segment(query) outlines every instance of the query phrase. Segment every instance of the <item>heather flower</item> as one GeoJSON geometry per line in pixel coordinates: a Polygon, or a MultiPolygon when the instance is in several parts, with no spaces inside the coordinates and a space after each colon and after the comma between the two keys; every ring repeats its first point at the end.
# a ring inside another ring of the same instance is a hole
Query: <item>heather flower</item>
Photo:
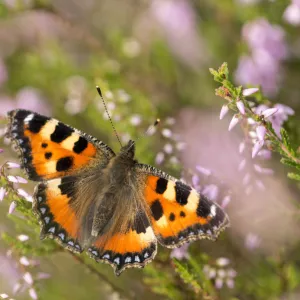
{"type": "Polygon", "coordinates": [[[238,167],[238,170],[241,171],[245,168],[246,164],[246,159],[243,159],[240,163],[238,167]]]}
{"type": "Polygon", "coordinates": [[[23,256],[22,256],[19,261],[20,261],[21,264],[25,266],[29,266],[30,264],[30,263],[27,257],[23,256]]]}
{"type": "Polygon", "coordinates": [[[165,145],[163,149],[164,149],[165,153],[170,154],[173,152],[173,146],[172,145],[168,143],[168,144],[165,145]]]}
{"type": "Polygon", "coordinates": [[[22,242],[26,241],[30,238],[26,235],[22,234],[17,237],[21,242],[22,242]]]}
{"type": "Polygon", "coordinates": [[[39,272],[36,277],[36,279],[40,280],[41,279],[47,279],[51,277],[51,275],[47,273],[41,272],[39,272]]]}
{"type": "Polygon", "coordinates": [[[252,150],[252,158],[254,158],[262,148],[264,144],[264,140],[258,140],[254,145],[253,149],[252,150]]]}
{"type": "Polygon", "coordinates": [[[23,276],[24,281],[30,285],[32,285],[33,284],[33,280],[32,275],[28,272],[26,272],[23,276]]]}
{"type": "Polygon", "coordinates": [[[0,202],[3,200],[6,193],[6,191],[4,187],[1,187],[0,190],[0,202]]]}
{"type": "Polygon", "coordinates": [[[155,163],[158,165],[162,164],[163,160],[164,162],[165,154],[162,152],[158,152],[155,159],[155,163]]]}
{"type": "Polygon", "coordinates": [[[223,105],[220,112],[220,120],[222,120],[226,114],[227,114],[229,110],[228,105],[223,105]]]}
{"type": "Polygon", "coordinates": [[[194,12],[188,1],[184,0],[173,1],[167,0],[163,1],[155,0],[150,7],[150,11],[155,20],[158,25],[160,30],[165,36],[170,48],[176,56],[189,66],[193,68],[199,65],[202,59],[204,50],[203,43],[200,39],[197,31],[197,27],[194,12]]]}
{"type": "Polygon", "coordinates": [[[3,153],[4,151],[4,150],[0,148],[0,153],[3,153]]]}
{"type": "Polygon", "coordinates": [[[29,295],[32,299],[37,300],[38,298],[37,294],[34,288],[30,288],[29,291],[29,295]]]}
{"type": "Polygon", "coordinates": [[[245,113],[245,107],[243,102],[239,100],[239,101],[236,102],[237,107],[240,112],[240,113],[244,115],[245,113]]]}
{"type": "Polygon", "coordinates": [[[14,168],[20,168],[20,164],[12,162],[8,162],[7,161],[6,166],[11,169],[14,168]]]}
{"type": "Polygon", "coordinates": [[[245,239],[245,247],[250,250],[253,250],[259,247],[261,243],[261,239],[256,235],[252,233],[251,233],[247,234],[247,235],[245,239]]]}
{"type": "Polygon", "coordinates": [[[231,197],[228,195],[224,197],[221,203],[221,206],[223,209],[227,207],[231,200],[231,197]]]}
{"type": "Polygon", "coordinates": [[[284,12],[283,17],[284,20],[288,23],[294,26],[299,26],[300,24],[300,5],[294,2],[294,3],[292,2],[286,9],[284,12]]]}
{"type": "Polygon", "coordinates": [[[239,145],[239,153],[242,154],[244,152],[246,144],[245,146],[245,142],[241,142],[239,145]]]}
{"type": "Polygon", "coordinates": [[[9,181],[10,181],[14,183],[23,183],[25,184],[29,182],[24,178],[19,176],[15,176],[9,175],[7,177],[9,181]]]}
{"type": "Polygon", "coordinates": [[[139,115],[133,115],[132,117],[131,115],[130,122],[131,124],[135,126],[137,126],[141,124],[142,120],[141,116],[139,115]]]}
{"type": "Polygon", "coordinates": [[[209,199],[214,200],[218,197],[219,191],[218,187],[216,185],[212,184],[208,185],[206,185],[201,192],[202,192],[202,194],[209,198],[209,199]]]}
{"type": "Polygon", "coordinates": [[[259,92],[259,88],[247,88],[249,89],[244,89],[243,92],[243,96],[247,97],[248,96],[249,96],[257,92],[258,90],[259,92]]]}
{"type": "Polygon", "coordinates": [[[179,260],[186,259],[190,258],[189,257],[188,251],[189,245],[189,243],[186,243],[181,246],[181,247],[173,249],[170,256],[171,258],[175,258],[179,260]]]}
{"type": "Polygon", "coordinates": [[[257,127],[256,130],[257,136],[259,141],[263,141],[265,137],[266,132],[266,128],[263,126],[261,125],[257,127]]]}
{"type": "Polygon", "coordinates": [[[167,138],[171,138],[172,136],[172,131],[170,129],[166,128],[163,128],[161,132],[163,136],[167,138]]]}
{"type": "Polygon", "coordinates": [[[239,120],[239,119],[238,115],[235,114],[232,119],[229,125],[229,126],[228,130],[230,131],[238,124],[239,120]]]}
{"type": "Polygon", "coordinates": [[[32,202],[33,201],[32,196],[30,196],[27,192],[22,189],[17,189],[17,193],[21,196],[25,198],[28,202],[32,202]]]}
{"type": "Polygon", "coordinates": [[[17,205],[18,204],[14,201],[12,201],[9,207],[9,209],[8,214],[12,214],[14,211],[17,205]]]}
{"type": "Polygon", "coordinates": [[[223,267],[229,265],[230,261],[229,259],[224,257],[221,257],[216,260],[216,264],[221,267],[223,267]]]}
{"type": "Polygon", "coordinates": [[[212,171],[199,165],[197,165],[196,168],[197,171],[202,174],[206,176],[208,176],[212,174],[212,171]]]}

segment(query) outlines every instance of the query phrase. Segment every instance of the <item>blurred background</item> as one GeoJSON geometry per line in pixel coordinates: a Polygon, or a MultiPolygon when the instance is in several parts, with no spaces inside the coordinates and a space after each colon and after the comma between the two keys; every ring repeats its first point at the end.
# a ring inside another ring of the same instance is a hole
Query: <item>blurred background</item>
{"type": "MultiPolygon", "coordinates": [[[[232,132],[228,133],[229,114],[220,122],[219,115],[224,100],[215,96],[214,91],[217,86],[208,70],[220,66],[224,61],[228,62],[232,80],[238,85],[260,87],[272,105],[280,103],[285,111],[285,125],[295,145],[300,144],[300,0],[154,0],[144,1],[88,0],[84,1],[62,0],[0,0],[0,112],[1,120],[0,162],[18,162],[17,155],[13,152],[4,136],[5,112],[17,108],[26,108],[53,117],[95,136],[118,151],[119,146],[95,87],[100,86],[116,128],[123,142],[140,137],[158,116],[162,122],[151,137],[141,139],[137,146],[137,157],[141,162],[152,164],[177,177],[182,178],[224,207],[230,217],[231,226],[216,242],[200,241],[173,251],[160,247],[156,259],[143,270],[129,270],[116,278],[110,266],[94,263],[84,254],[77,258],[50,241],[40,241],[38,236],[39,228],[30,215],[16,211],[9,215],[10,198],[6,196],[0,204],[0,233],[4,235],[0,242],[0,292],[16,299],[167,299],[300,299],[300,279],[299,186],[286,178],[287,169],[279,163],[279,157],[266,151],[252,161],[250,148],[245,147],[242,129],[237,126],[232,132]],[[181,267],[185,266],[193,280],[186,283],[181,267]],[[180,266],[171,257],[180,262],[180,266]]],[[[19,184],[29,201],[35,184],[19,184]]],[[[18,169],[11,169],[11,174],[23,176],[18,169]]]]}

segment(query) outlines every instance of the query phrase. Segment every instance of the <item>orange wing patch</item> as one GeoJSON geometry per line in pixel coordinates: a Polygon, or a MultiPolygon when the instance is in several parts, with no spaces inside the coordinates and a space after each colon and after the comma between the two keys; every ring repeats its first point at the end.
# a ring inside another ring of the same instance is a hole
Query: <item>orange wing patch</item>
{"type": "Polygon", "coordinates": [[[35,213],[39,216],[39,220],[42,225],[41,238],[49,237],[57,240],[61,244],[70,250],[77,252],[82,252],[82,248],[79,243],[80,237],[80,232],[79,221],[74,212],[70,204],[70,202],[74,196],[74,187],[75,177],[71,176],[50,180],[44,183],[40,183],[36,188],[34,196],[33,208],[35,213]]]}
{"type": "Polygon", "coordinates": [[[151,262],[156,254],[156,238],[151,227],[139,226],[139,228],[132,228],[125,233],[118,233],[110,237],[105,235],[100,236],[88,250],[89,255],[96,260],[110,264],[114,269],[116,275],[120,275],[121,272],[127,268],[136,267],[143,268],[147,263],[151,262]]]}
{"type": "Polygon", "coordinates": [[[64,176],[75,172],[81,168],[87,166],[97,156],[103,155],[89,139],[78,131],[69,126],[63,124],[56,120],[45,117],[29,111],[21,110],[17,110],[9,113],[10,121],[8,132],[8,137],[12,138],[21,152],[22,160],[22,164],[27,172],[30,180],[50,179],[64,176]]]}
{"type": "Polygon", "coordinates": [[[202,238],[215,239],[221,230],[223,230],[228,224],[228,217],[219,206],[198,193],[189,186],[179,181],[173,181],[160,177],[151,175],[146,178],[146,185],[144,194],[151,211],[151,220],[154,231],[160,243],[170,248],[177,247],[186,242],[202,238]]]}

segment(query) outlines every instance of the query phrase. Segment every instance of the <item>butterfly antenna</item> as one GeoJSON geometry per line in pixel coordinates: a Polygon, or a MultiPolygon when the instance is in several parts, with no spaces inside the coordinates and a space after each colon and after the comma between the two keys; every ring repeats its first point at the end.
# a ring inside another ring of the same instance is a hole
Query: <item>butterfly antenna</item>
{"type": "Polygon", "coordinates": [[[135,145],[137,141],[141,139],[143,137],[148,136],[151,131],[160,123],[160,119],[156,119],[156,121],[146,130],[144,134],[137,138],[137,139],[131,146],[130,148],[129,146],[128,150],[131,149],[132,146],[135,145]]]}
{"type": "Polygon", "coordinates": [[[99,86],[96,86],[97,91],[101,98],[106,112],[108,117],[113,129],[118,141],[121,146],[122,147],[123,147],[118,135],[114,125],[111,118],[107,108],[106,104],[102,95],[102,94],[101,90],[99,86]]]}

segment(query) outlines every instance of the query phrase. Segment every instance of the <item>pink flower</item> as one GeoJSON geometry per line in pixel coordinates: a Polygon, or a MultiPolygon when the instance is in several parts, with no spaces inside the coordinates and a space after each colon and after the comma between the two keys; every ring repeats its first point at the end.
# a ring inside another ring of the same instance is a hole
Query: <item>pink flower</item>
{"type": "Polygon", "coordinates": [[[259,92],[259,88],[247,88],[249,89],[244,89],[243,92],[243,96],[247,97],[248,96],[249,96],[257,92],[258,90],[259,92]]]}
{"type": "Polygon", "coordinates": [[[256,130],[257,136],[259,141],[263,141],[265,137],[266,132],[266,128],[263,126],[261,125],[257,127],[256,130]]]}
{"type": "Polygon", "coordinates": [[[241,100],[236,102],[237,107],[240,112],[240,113],[244,115],[245,113],[245,108],[244,104],[241,100]]]}
{"type": "Polygon", "coordinates": [[[264,144],[264,140],[261,140],[257,141],[254,145],[254,146],[252,150],[252,158],[254,158],[262,148],[264,144]]]}
{"type": "Polygon", "coordinates": [[[227,114],[229,110],[228,105],[223,105],[220,112],[220,120],[222,120],[226,114],[227,114]]]}
{"type": "Polygon", "coordinates": [[[178,248],[176,248],[171,251],[171,255],[170,256],[171,258],[175,258],[179,260],[186,259],[190,258],[189,257],[188,251],[189,245],[190,244],[186,243],[185,244],[178,248]]]}
{"type": "Polygon", "coordinates": [[[37,294],[34,288],[30,288],[29,291],[29,295],[32,299],[37,300],[38,298],[37,294]]]}
{"type": "Polygon", "coordinates": [[[13,201],[12,203],[11,201],[11,205],[10,203],[8,214],[12,214],[14,211],[17,205],[15,201],[13,201]]]}
{"type": "Polygon", "coordinates": [[[23,276],[24,281],[30,285],[32,285],[33,284],[33,280],[32,275],[28,272],[26,272],[23,276]]]}
{"type": "Polygon", "coordinates": [[[0,202],[3,200],[6,193],[6,191],[4,187],[1,187],[0,190],[0,202]]]}
{"type": "Polygon", "coordinates": [[[6,164],[8,168],[12,169],[13,168],[20,168],[20,164],[12,162],[7,162],[6,164]]]}
{"type": "Polygon", "coordinates": [[[238,124],[239,120],[239,119],[238,115],[235,114],[232,119],[229,125],[229,126],[228,130],[230,131],[238,124]]]}

